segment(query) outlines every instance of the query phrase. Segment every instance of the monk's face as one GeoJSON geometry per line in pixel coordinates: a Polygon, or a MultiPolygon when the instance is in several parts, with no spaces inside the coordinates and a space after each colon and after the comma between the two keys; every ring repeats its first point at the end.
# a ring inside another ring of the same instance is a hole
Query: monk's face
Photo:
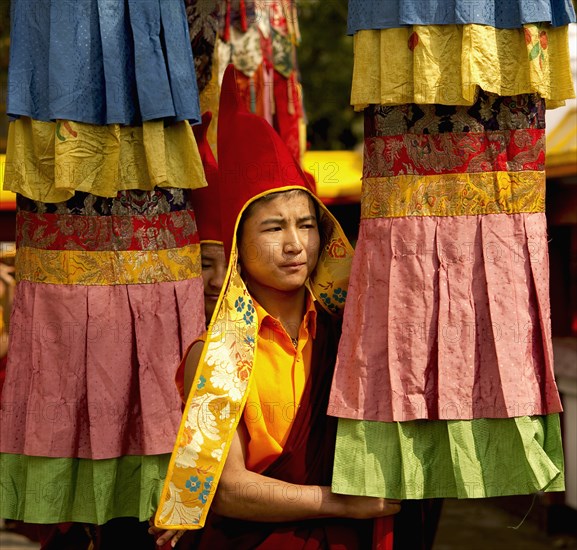
{"type": "Polygon", "coordinates": [[[250,212],[241,229],[239,253],[243,277],[251,293],[259,289],[270,289],[283,292],[291,292],[302,288],[317,264],[319,253],[320,240],[317,220],[313,201],[306,192],[289,192],[279,194],[270,199],[258,202],[251,207],[250,212]]]}

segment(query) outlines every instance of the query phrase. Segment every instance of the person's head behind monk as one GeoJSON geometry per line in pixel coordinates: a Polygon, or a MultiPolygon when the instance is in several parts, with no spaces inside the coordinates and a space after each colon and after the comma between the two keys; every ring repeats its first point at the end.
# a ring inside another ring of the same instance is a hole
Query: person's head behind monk
{"type": "Polygon", "coordinates": [[[212,317],[223,284],[226,276],[227,268],[227,261],[223,243],[210,242],[201,242],[201,256],[202,274],[204,289],[204,302],[206,322],[208,323],[212,317]]]}

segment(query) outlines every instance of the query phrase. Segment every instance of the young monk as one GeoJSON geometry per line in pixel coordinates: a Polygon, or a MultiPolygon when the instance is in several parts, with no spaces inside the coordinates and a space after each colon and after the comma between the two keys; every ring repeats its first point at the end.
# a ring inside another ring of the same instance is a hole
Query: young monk
{"type": "Polygon", "coordinates": [[[346,295],[346,281],[352,250],[336,221],[307,188],[307,180],[274,131],[265,121],[242,110],[235,91],[234,69],[228,68],[223,82],[218,133],[223,235],[231,264],[205,341],[193,343],[185,360],[186,389],[190,391],[156,520],[156,526],[170,529],[158,536],[157,545],[180,539],[180,529],[204,529],[184,535],[178,548],[371,548],[373,518],[395,514],[400,508],[399,501],[332,494],[330,487],[336,422],[325,414],[340,327],[338,316],[346,295]]]}

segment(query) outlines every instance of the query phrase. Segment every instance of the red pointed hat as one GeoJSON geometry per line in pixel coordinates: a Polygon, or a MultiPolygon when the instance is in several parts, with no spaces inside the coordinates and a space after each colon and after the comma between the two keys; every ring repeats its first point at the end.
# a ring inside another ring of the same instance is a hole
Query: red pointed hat
{"type": "Polygon", "coordinates": [[[193,127],[194,132],[208,185],[207,187],[196,189],[191,192],[191,198],[201,242],[207,242],[222,243],[222,236],[219,179],[218,165],[207,139],[207,133],[212,117],[212,112],[205,112],[202,116],[202,124],[193,127]]]}
{"type": "Polygon", "coordinates": [[[221,196],[221,216],[225,254],[230,254],[237,217],[247,203],[253,198],[271,190],[289,187],[301,187],[312,193],[309,181],[279,135],[265,119],[253,114],[248,111],[238,93],[236,81],[237,70],[230,64],[225,71],[221,89],[217,137],[219,161],[219,172],[221,196]]]}

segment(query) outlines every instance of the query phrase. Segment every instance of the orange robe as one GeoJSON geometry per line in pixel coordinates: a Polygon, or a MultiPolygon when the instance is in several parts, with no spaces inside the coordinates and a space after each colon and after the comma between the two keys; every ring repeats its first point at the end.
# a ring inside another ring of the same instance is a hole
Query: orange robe
{"type": "MultiPolygon", "coordinates": [[[[259,327],[254,376],[243,415],[243,420],[249,435],[247,450],[247,467],[264,475],[298,485],[330,485],[331,480],[337,419],[326,415],[330,385],[340,332],[340,324],[322,310],[309,297],[304,319],[299,330],[299,341],[296,350],[282,326],[259,305],[255,304],[259,322],[259,327]]],[[[239,550],[257,549],[261,550],[304,549],[358,550],[371,547],[372,520],[360,521],[343,518],[274,523],[239,520],[223,517],[210,512],[203,530],[187,532],[176,548],[239,550]]],[[[177,375],[177,385],[182,388],[184,360],[177,375]]]]}

